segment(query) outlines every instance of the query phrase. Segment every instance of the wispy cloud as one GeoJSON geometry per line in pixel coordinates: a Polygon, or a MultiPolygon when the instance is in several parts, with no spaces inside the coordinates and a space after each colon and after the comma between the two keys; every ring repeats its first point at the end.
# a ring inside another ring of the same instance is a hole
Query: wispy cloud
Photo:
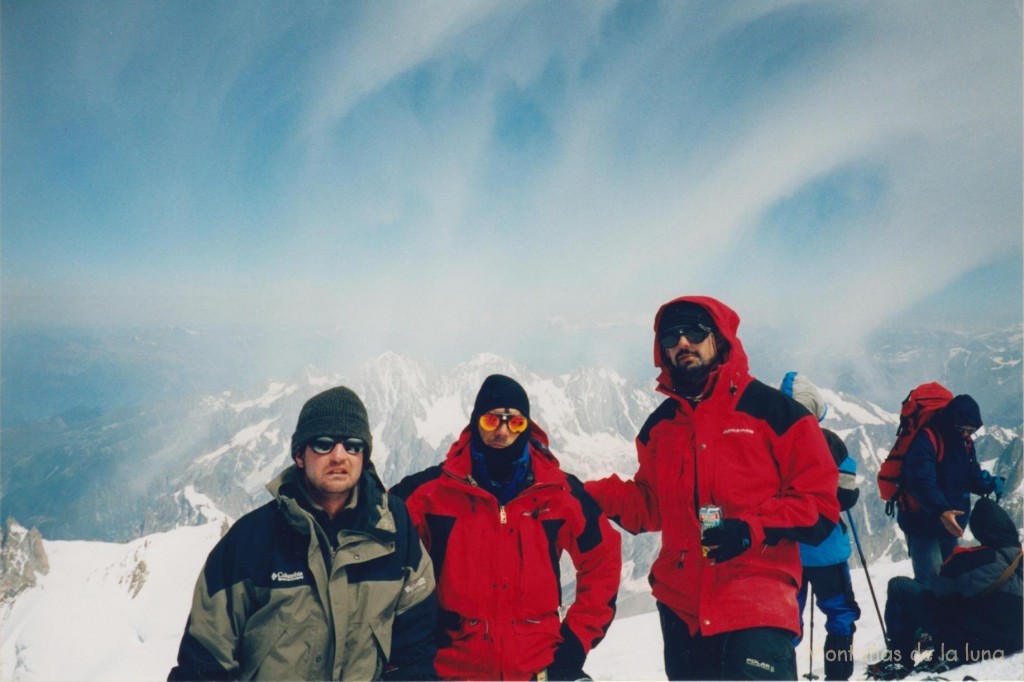
{"type": "Polygon", "coordinates": [[[609,326],[643,332],[657,304],[682,292],[719,295],[753,323],[795,326],[820,341],[856,343],[874,328],[935,303],[935,295],[987,267],[1006,275],[997,290],[974,293],[1002,321],[1021,319],[1021,257],[1021,28],[1018,6],[1000,2],[945,5],[941,13],[922,3],[558,3],[490,2],[59,5],[46,2],[4,4],[4,317],[7,322],[38,318],[102,324],[166,319],[291,325],[313,318],[336,324],[358,319],[369,344],[388,350],[400,331],[415,328],[423,344],[443,349],[453,333],[484,351],[501,345],[528,354],[553,352],[551,319],[610,338],[609,326]]]}

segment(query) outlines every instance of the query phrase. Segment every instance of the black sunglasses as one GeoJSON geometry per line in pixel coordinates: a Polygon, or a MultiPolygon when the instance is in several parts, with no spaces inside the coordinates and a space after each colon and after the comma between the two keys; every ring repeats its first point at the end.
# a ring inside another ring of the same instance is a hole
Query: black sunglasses
{"type": "Polygon", "coordinates": [[[341,444],[345,451],[353,455],[360,455],[364,453],[366,446],[366,442],[358,438],[336,438],[328,436],[321,436],[307,442],[307,445],[314,453],[322,455],[327,454],[333,451],[336,445],[341,444]]]}
{"type": "Polygon", "coordinates": [[[660,345],[665,349],[673,348],[679,341],[680,337],[685,337],[690,344],[697,344],[701,343],[712,333],[712,329],[702,324],[694,325],[681,325],[670,328],[661,334],[659,338],[660,345]]]}

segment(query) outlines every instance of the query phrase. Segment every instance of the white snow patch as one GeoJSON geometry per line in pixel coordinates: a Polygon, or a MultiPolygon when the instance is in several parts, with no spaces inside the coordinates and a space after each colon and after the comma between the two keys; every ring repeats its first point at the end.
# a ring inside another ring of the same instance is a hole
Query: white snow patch
{"type": "Polygon", "coordinates": [[[270,406],[277,401],[295,392],[299,388],[293,384],[289,384],[278,382],[271,382],[262,397],[252,400],[233,404],[232,407],[237,413],[254,407],[265,408],[270,406]]]}
{"type": "Polygon", "coordinates": [[[262,466],[252,471],[245,479],[243,483],[243,489],[251,495],[256,493],[266,487],[267,482],[275,478],[277,474],[292,463],[290,448],[290,444],[286,444],[281,450],[278,456],[273,458],[262,466]]]}
{"type": "Polygon", "coordinates": [[[453,425],[460,429],[466,418],[466,410],[459,395],[451,394],[440,397],[431,403],[425,400],[421,403],[425,414],[424,418],[415,417],[414,422],[418,435],[426,441],[433,448],[438,448],[445,442],[452,440],[454,434],[453,425]]]}
{"type": "Polygon", "coordinates": [[[862,424],[880,425],[894,422],[887,413],[879,414],[880,410],[870,410],[847,400],[839,393],[826,389],[819,390],[830,409],[825,418],[825,423],[832,419],[838,419],[839,415],[845,415],[862,424]],[[833,409],[838,414],[832,414],[833,409]]]}
{"type": "Polygon", "coordinates": [[[0,679],[16,681],[96,681],[163,680],[174,664],[178,646],[189,611],[193,586],[208,553],[220,536],[220,523],[182,528],[123,544],[76,541],[43,541],[50,563],[50,574],[41,577],[37,586],[22,594],[5,613],[0,631],[0,679]],[[145,565],[145,580],[133,598],[130,580],[142,561],[145,565]]]}
{"type": "Polygon", "coordinates": [[[632,442],[615,435],[606,433],[582,434],[562,433],[560,448],[555,453],[564,470],[575,475],[582,480],[594,480],[614,473],[625,474],[617,469],[624,465],[631,467],[636,464],[635,446],[632,442]]]}
{"type": "Polygon", "coordinates": [[[211,522],[221,522],[225,520],[231,521],[230,517],[218,508],[211,498],[197,491],[193,485],[188,485],[182,490],[182,494],[191,506],[211,522]]]}
{"type": "Polygon", "coordinates": [[[375,467],[378,472],[383,471],[387,461],[391,453],[382,435],[385,424],[381,423],[375,428],[370,430],[373,441],[371,452],[371,457],[375,467]]]}
{"type": "Polygon", "coordinates": [[[270,425],[277,421],[278,417],[274,417],[260,422],[254,425],[241,430],[233,437],[231,443],[225,445],[210,453],[203,455],[196,460],[196,464],[203,464],[215,460],[234,448],[245,448],[251,451],[255,448],[261,436],[266,435],[271,442],[276,442],[280,429],[267,432],[270,425]]]}

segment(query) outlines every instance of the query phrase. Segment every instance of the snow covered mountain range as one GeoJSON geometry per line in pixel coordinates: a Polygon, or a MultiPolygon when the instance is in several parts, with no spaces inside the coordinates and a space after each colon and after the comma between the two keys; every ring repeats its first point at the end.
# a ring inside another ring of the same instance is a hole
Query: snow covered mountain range
{"type": "MultiPolygon", "coordinates": [[[[627,476],[635,471],[634,437],[648,415],[664,399],[653,390],[653,381],[634,382],[605,367],[587,367],[559,376],[542,375],[497,356],[483,353],[449,370],[441,370],[391,352],[374,358],[344,375],[309,367],[288,381],[273,381],[255,390],[223,392],[192,401],[168,401],[139,409],[119,408],[94,419],[66,420],[62,417],[3,430],[3,513],[50,539],[128,541],[151,533],[204,522],[218,513],[235,518],[269,498],[263,485],[289,463],[289,439],[302,403],[316,392],[341,383],[354,388],[367,405],[375,440],[373,459],[386,486],[441,460],[468,418],[477,389],[488,374],[505,373],[521,381],[531,398],[534,418],[550,435],[552,448],[565,469],[584,481],[614,473],[627,476]]],[[[864,528],[865,551],[870,558],[887,552],[902,559],[874,489],[874,477],[895,432],[898,404],[887,409],[819,382],[830,407],[824,425],[840,434],[857,458],[865,489],[853,519],[864,528]]],[[[997,425],[989,422],[976,440],[983,465],[1008,479],[1010,491],[1021,486],[1021,423],[997,425]]]]}

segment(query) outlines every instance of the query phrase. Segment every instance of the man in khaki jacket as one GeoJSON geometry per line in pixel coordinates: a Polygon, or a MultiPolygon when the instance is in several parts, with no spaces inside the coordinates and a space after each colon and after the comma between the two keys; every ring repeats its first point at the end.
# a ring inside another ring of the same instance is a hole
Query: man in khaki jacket
{"type": "Polygon", "coordinates": [[[436,678],[433,662],[435,652],[436,599],[433,569],[401,500],[386,493],[370,461],[372,442],[365,406],[349,388],[337,387],[312,397],[302,408],[292,440],[293,464],[267,486],[275,500],[241,517],[212,550],[197,582],[192,608],[170,680],[237,679],[288,680],[391,680],[436,678]]]}

